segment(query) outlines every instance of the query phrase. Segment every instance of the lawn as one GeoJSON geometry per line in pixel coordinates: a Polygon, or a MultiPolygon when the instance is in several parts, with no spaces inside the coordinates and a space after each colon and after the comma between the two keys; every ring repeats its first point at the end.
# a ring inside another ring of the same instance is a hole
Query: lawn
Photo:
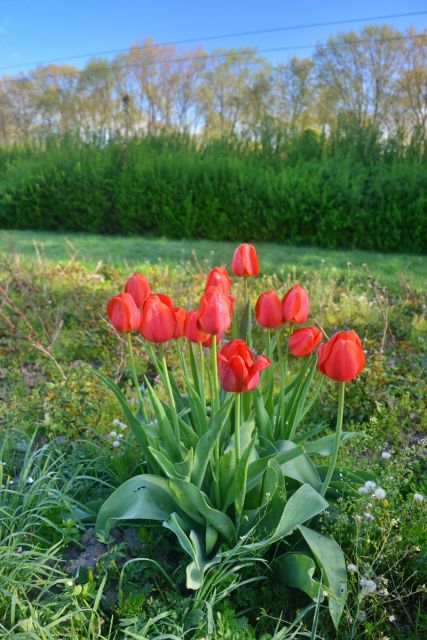
{"type": "MultiPolygon", "coordinates": [[[[135,269],[145,273],[153,290],[167,292],[177,304],[196,307],[207,271],[215,264],[230,264],[234,245],[218,242],[5,231],[0,233],[0,371],[2,404],[0,442],[0,634],[1,638],[83,639],[201,638],[283,640],[300,637],[348,640],[419,639],[426,631],[425,605],[426,501],[425,461],[427,419],[425,406],[426,298],[423,289],[427,274],[427,258],[420,256],[325,250],[265,244],[257,245],[261,273],[250,286],[253,303],[262,291],[273,287],[282,295],[297,281],[310,293],[311,313],[330,334],[341,328],[354,328],[362,338],[368,361],[362,375],[348,385],[345,409],[345,429],[360,434],[343,445],[339,464],[373,473],[387,498],[373,501],[358,492],[339,500],[318,526],[342,546],[348,564],[357,567],[357,573],[349,572],[349,596],[337,636],[324,603],[304,614],[310,598],[277,581],[265,565],[253,559],[241,573],[214,573],[212,588],[199,597],[185,588],[185,558],[170,531],[145,523],[115,529],[107,540],[95,536],[88,502],[102,500],[143,465],[114,396],[101,385],[87,365],[114,378],[130,402],[133,396],[132,379],[125,360],[125,343],[105,319],[105,304],[135,269]]],[[[303,426],[326,434],[334,428],[336,417],[335,386],[327,382],[303,426]]],[[[154,378],[141,340],[136,342],[137,373],[154,378]]],[[[253,340],[258,352],[265,348],[265,335],[256,327],[253,340]]],[[[167,353],[179,378],[180,366],[172,346],[167,353]]],[[[239,300],[243,283],[234,281],[232,292],[239,300]]],[[[266,559],[271,562],[277,548],[266,559]]]]}

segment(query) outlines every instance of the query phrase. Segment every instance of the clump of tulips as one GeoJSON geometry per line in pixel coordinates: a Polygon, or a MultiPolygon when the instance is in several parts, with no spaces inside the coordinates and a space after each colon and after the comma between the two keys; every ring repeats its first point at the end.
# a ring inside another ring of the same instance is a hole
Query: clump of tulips
{"type": "Polygon", "coordinates": [[[234,252],[230,269],[237,278],[243,278],[243,295],[237,302],[231,294],[232,281],[224,265],[210,270],[197,309],[177,307],[165,293],[153,293],[144,275],[133,273],[122,290],[107,303],[107,315],[115,330],[127,336],[130,367],[139,403],[136,415],[118,386],[110,378],[97,373],[115,394],[140,447],[146,472],[129,479],[108,498],[98,513],[97,529],[107,531],[122,521],[156,519],[176,534],[178,541],[191,560],[187,568],[187,587],[200,589],[209,569],[230,553],[253,553],[285,539],[289,544],[271,566],[281,581],[306,592],[315,601],[327,593],[330,614],[337,627],[344,606],[346,591],[346,570],[343,553],[336,542],[316,532],[316,516],[330,507],[328,501],[345,491],[353,491],[352,481],[358,481],[356,473],[336,468],[339,445],[354,434],[342,432],[345,384],[356,377],[364,368],[365,358],[361,343],[355,331],[340,331],[328,339],[316,324],[307,324],[310,309],[308,292],[297,283],[281,298],[273,289],[260,294],[253,311],[247,282],[259,273],[256,250],[251,244],[241,244],[234,252]],[[307,414],[319,393],[325,376],[338,383],[338,415],[335,433],[316,439],[317,431],[308,429],[307,414]],[[132,335],[139,335],[165,390],[160,395],[149,379],[137,380],[132,335]],[[252,313],[265,336],[265,354],[256,355],[252,347],[252,313]],[[178,356],[179,377],[169,367],[166,355],[175,348],[178,356]],[[330,458],[326,467],[316,465],[321,456],[330,458]],[[290,371],[289,356],[297,359],[290,371]]]}

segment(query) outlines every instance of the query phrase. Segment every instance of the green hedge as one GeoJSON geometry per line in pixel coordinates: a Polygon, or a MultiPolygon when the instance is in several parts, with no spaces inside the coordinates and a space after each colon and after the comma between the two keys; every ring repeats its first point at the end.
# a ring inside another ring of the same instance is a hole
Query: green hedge
{"type": "Polygon", "coordinates": [[[270,241],[338,248],[354,248],[404,252],[425,252],[427,243],[427,165],[424,157],[412,149],[402,152],[375,144],[369,151],[337,141],[306,133],[270,147],[239,142],[215,142],[199,148],[190,139],[170,137],[136,139],[126,143],[117,139],[104,144],[95,140],[89,143],[70,139],[52,142],[39,149],[0,150],[0,227],[5,228],[84,231],[113,234],[149,234],[170,237],[194,237],[237,241],[244,240],[270,241]]]}

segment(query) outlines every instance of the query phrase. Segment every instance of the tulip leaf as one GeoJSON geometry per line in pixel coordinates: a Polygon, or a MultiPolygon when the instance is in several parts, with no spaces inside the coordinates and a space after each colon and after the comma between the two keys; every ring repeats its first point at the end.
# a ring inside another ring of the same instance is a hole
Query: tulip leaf
{"type": "Polygon", "coordinates": [[[203,524],[207,522],[218,531],[228,543],[235,541],[236,533],[232,520],[224,513],[213,508],[209,503],[208,497],[197,487],[191,483],[179,480],[170,480],[169,484],[172,494],[180,508],[196,522],[203,524]]]}
{"type": "Polygon", "coordinates": [[[94,369],[89,368],[91,372],[97,377],[113,392],[121,406],[127,423],[142,449],[145,451],[147,447],[147,439],[141,424],[133,413],[124,395],[116,383],[109,377],[94,369]]]}
{"type": "Polygon", "coordinates": [[[257,426],[259,433],[264,439],[272,441],[273,439],[273,426],[271,421],[270,416],[265,407],[263,395],[261,393],[257,388],[253,390],[253,398],[255,410],[256,420],[257,426]]]}
{"type": "Polygon", "coordinates": [[[146,378],[146,383],[161,432],[162,438],[162,443],[171,457],[175,459],[180,457],[180,453],[179,444],[176,439],[172,426],[167,416],[162,403],[147,379],[146,378]]]}
{"type": "Polygon", "coordinates": [[[149,451],[158,464],[160,468],[163,473],[167,478],[176,479],[180,479],[187,480],[186,476],[182,474],[177,471],[177,465],[172,462],[160,451],[149,446],[149,451]]]}
{"type": "Polygon", "coordinates": [[[303,484],[308,484],[318,491],[321,489],[321,481],[316,469],[309,457],[303,452],[299,446],[290,441],[283,440],[276,443],[279,452],[287,452],[297,448],[301,452],[300,455],[293,459],[285,462],[280,465],[284,476],[291,478],[303,484]]]}
{"type": "Polygon", "coordinates": [[[235,478],[234,495],[234,503],[239,524],[240,524],[240,519],[243,509],[247,488],[247,477],[249,460],[255,446],[256,437],[254,437],[246,448],[238,464],[235,478]]]}
{"type": "Polygon", "coordinates": [[[109,496],[100,509],[96,521],[96,530],[107,532],[121,521],[140,519],[165,520],[177,509],[177,505],[169,487],[168,480],[158,476],[147,474],[141,474],[126,481],[109,496]]]}
{"type": "Polygon", "coordinates": [[[181,546],[186,553],[192,558],[192,562],[187,566],[186,573],[187,576],[186,585],[188,589],[197,590],[202,586],[204,578],[204,574],[207,569],[220,561],[219,555],[209,560],[205,559],[202,549],[202,541],[197,532],[191,529],[188,536],[186,530],[188,530],[185,522],[174,512],[163,524],[164,527],[169,529],[175,533],[181,546]]]}
{"type": "MultiPolygon", "coordinates": [[[[335,434],[330,434],[312,442],[307,442],[304,446],[305,451],[309,454],[314,454],[323,456],[327,456],[331,454],[334,446],[335,440],[335,434]]],[[[348,440],[353,438],[357,438],[363,436],[363,434],[358,432],[342,432],[340,442],[342,443],[348,440]]]]}
{"type": "Polygon", "coordinates": [[[295,552],[291,552],[283,555],[274,560],[272,568],[280,581],[287,586],[298,589],[302,591],[315,601],[319,596],[320,583],[313,578],[316,568],[313,558],[305,554],[295,552]]]}
{"type": "Polygon", "coordinates": [[[342,550],[338,544],[332,539],[322,535],[304,526],[298,526],[301,532],[323,573],[323,587],[328,593],[329,611],[335,628],[337,628],[344,609],[347,592],[347,580],[345,558],[342,550]]]}
{"type": "Polygon", "coordinates": [[[199,439],[196,446],[194,458],[194,462],[191,479],[192,482],[199,487],[201,487],[204,479],[207,467],[217,440],[220,436],[230,412],[233,402],[233,396],[230,394],[225,403],[213,417],[211,423],[210,429],[199,439]]]}
{"type": "Polygon", "coordinates": [[[308,484],[304,484],[291,496],[287,502],[279,523],[271,538],[271,543],[287,535],[298,526],[317,515],[329,507],[328,502],[316,491],[308,484]]]}

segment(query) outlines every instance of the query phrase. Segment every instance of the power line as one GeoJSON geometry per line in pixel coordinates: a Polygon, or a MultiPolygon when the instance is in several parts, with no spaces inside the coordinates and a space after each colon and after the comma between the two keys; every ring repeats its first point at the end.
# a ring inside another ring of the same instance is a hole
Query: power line
{"type": "MultiPolygon", "coordinates": [[[[168,46],[188,44],[199,42],[206,42],[220,39],[276,33],[288,31],[358,23],[407,17],[412,17],[427,14],[427,10],[422,11],[402,13],[351,19],[293,25],[263,29],[199,37],[166,42],[149,45],[131,47],[134,49],[139,49],[143,50],[168,46]]],[[[107,50],[74,55],[65,57],[12,65],[0,67],[0,71],[8,70],[30,66],[44,66],[53,63],[121,53],[125,53],[129,51],[129,47],[124,49],[107,50]]],[[[263,50],[264,53],[269,52],[285,50],[311,48],[312,45],[302,45],[288,48],[281,48],[269,50],[263,50]]]]}
{"type": "MultiPolygon", "coordinates": [[[[256,50],[253,48],[248,47],[240,49],[234,52],[234,56],[241,57],[253,52],[257,54],[290,51],[297,49],[311,49],[317,46],[327,49],[337,47],[341,47],[372,43],[382,43],[392,41],[399,41],[422,37],[426,39],[426,47],[427,45],[427,36],[423,34],[413,34],[413,35],[368,39],[363,39],[355,41],[340,41],[332,43],[320,43],[309,45],[304,45],[281,47],[256,50]]],[[[167,64],[177,62],[181,62],[205,60],[221,58],[225,58],[229,55],[229,51],[225,51],[217,53],[175,58],[169,58],[161,60],[154,60],[117,64],[116,68],[122,69],[144,67],[148,67],[160,64],[167,64]]]]}

